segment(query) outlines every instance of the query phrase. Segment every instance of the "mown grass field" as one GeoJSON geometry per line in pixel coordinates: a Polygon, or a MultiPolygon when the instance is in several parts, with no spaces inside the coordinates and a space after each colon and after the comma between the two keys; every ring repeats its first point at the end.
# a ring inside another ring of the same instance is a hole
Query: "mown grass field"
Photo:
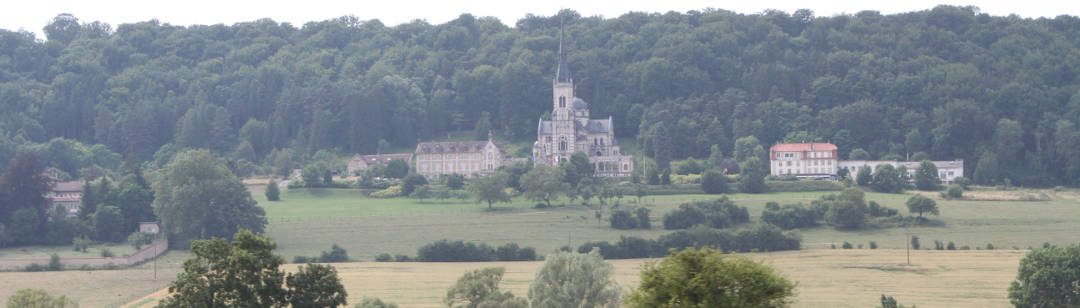
{"type": "Polygon", "coordinates": [[[118,270],[96,270],[90,271],[72,270],[53,272],[0,272],[0,303],[6,303],[8,297],[18,290],[27,288],[42,289],[54,294],[62,294],[78,301],[81,307],[119,307],[123,304],[166,287],[182,269],[182,263],[191,255],[186,251],[170,250],[157,259],[157,279],[154,278],[154,262],[149,262],[130,268],[118,270]]]}
{"type": "MultiPolygon", "coordinates": [[[[651,230],[612,230],[606,221],[599,222],[594,217],[599,202],[592,200],[592,206],[569,205],[535,210],[530,201],[517,197],[512,204],[496,204],[497,211],[486,211],[486,206],[456,199],[445,203],[429,200],[424,203],[405,198],[383,199],[366,198],[350,190],[300,190],[285,190],[282,202],[266,202],[260,193],[255,196],[266,209],[269,221],[268,233],[279,245],[279,252],[289,260],[295,255],[315,255],[336,243],[347,249],[352,260],[369,261],[379,252],[414,255],[420,246],[443,238],[498,245],[510,242],[535,247],[539,253],[545,253],[566,245],[577,246],[585,242],[601,240],[614,241],[623,235],[654,238],[671,231],[662,230],[662,216],[684,202],[718,197],[709,195],[646,196],[640,205],[650,207],[653,226],[651,230]]],[[[933,247],[933,240],[952,241],[958,246],[985,247],[989,242],[999,249],[1037,247],[1044,242],[1067,244],[1076,241],[1075,233],[1080,230],[1080,202],[1071,194],[1060,194],[1050,201],[970,201],[937,199],[942,214],[935,218],[944,222],[944,227],[923,227],[838,231],[828,227],[801,230],[804,249],[826,249],[846,241],[867,246],[873,240],[882,248],[905,248],[907,232],[920,237],[923,248],[933,247]]],[[[736,194],[728,196],[738,204],[748,208],[753,222],[759,218],[766,202],[775,201],[784,204],[801,202],[807,204],[828,192],[806,192],[808,193],[736,194]]],[[[911,195],[867,193],[866,198],[908,214],[904,203],[911,195]]],[[[630,196],[622,198],[623,209],[638,206],[630,196]]],[[[611,213],[609,206],[604,209],[604,218],[611,213]]],[[[568,202],[560,199],[556,204],[568,202]]]]}
{"type": "MultiPolygon", "coordinates": [[[[1016,247],[1023,249],[1043,243],[1074,244],[1080,227],[1080,203],[1075,193],[1051,193],[1051,201],[954,201],[938,199],[944,227],[839,231],[824,227],[801,231],[805,251],[756,254],[800,283],[797,307],[841,306],[872,307],[881,293],[895,296],[902,302],[927,307],[991,307],[1007,305],[1006,288],[1015,275],[1022,252],[1001,250],[1016,247]],[[925,251],[935,240],[954,241],[959,246],[984,247],[988,241],[999,249],[992,251],[925,251]],[[924,250],[913,253],[914,267],[901,266],[907,231],[920,237],[924,250]],[[882,250],[832,250],[827,247],[847,241],[865,246],[875,240],[882,250]]],[[[283,202],[267,202],[257,185],[252,194],[268,212],[267,234],[279,244],[277,252],[289,260],[298,255],[314,256],[336,243],[347,249],[352,260],[369,261],[380,252],[415,256],[418,247],[443,238],[496,245],[511,242],[534,247],[542,254],[568,244],[575,247],[587,241],[605,240],[616,241],[622,235],[654,238],[671,231],[662,230],[662,215],[686,201],[715,198],[710,195],[647,196],[639,206],[630,195],[621,200],[622,207],[648,206],[652,211],[652,230],[615,230],[593,218],[597,203],[594,199],[591,206],[569,205],[543,209],[532,208],[533,202],[517,197],[512,204],[496,204],[496,211],[487,211],[485,205],[459,200],[370,199],[348,189],[283,190],[283,202]]],[[[500,264],[508,267],[506,287],[523,296],[538,262],[482,263],[356,263],[338,263],[353,303],[363,296],[376,296],[399,302],[404,307],[436,307],[448,286],[466,269],[500,264]]],[[[173,250],[158,261],[158,279],[152,279],[151,263],[125,270],[24,273],[0,273],[0,302],[19,288],[41,288],[77,299],[83,307],[115,307],[122,303],[138,304],[141,296],[164,288],[175,276],[188,253],[173,250]]],[[[737,194],[728,196],[749,209],[752,221],[757,221],[767,201],[809,203],[827,192],[749,195],[737,194]]],[[[641,260],[616,260],[619,281],[634,286],[641,260]]],[[[868,193],[866,198],[907,213],[904,203],[910,195],[868,193]]],[[[71,247],[35,247],[34,254],[66,250],[71,247]]],[[[141,300],[139,307],[151,307],[154,300],[141,300]]],[[[604,209],[605,218],[610,214],[610,206],[604,209]]]]}
{"type": "Polygon", "coordinates": [[[137,251],[133,246],[126,243],[107,243],[105,244],[97,244],[89,246],[85,252],[79,251],[74,251],[72,246],[26,246],[0,249],[0,259],[42,258],[48,258],[54,253],[63,258],[73,257],[78,258],[92,258],[101,257],[102,251],[106,249],[113,253],[116,256],[123,256],[132,254],[137,251]]]}
{"type": "MultiPolygon", "coordinates": [[[[813,250],[742,254],[775,267],[787,278],[799,282],[794,307],[875,307],[881,294],[893,296],[903,304],[924,307],[1007,307],[1009,303],[1006,294],[1009,283],[1014,279],[1018,262],[1025,251],[1000,250],[988,251],[915,251],[912,255],[912,265],[905,264],[905,250],[813,250]]],[[[500,287],[524,298],[535,271],[543,262],[442,263],[387,263],[361,262],[333,264],[337,269],[349,296],[349,303],[358,303],[365,295],[396,303],[403,307],[446,307],[441,302],[448,288],[466,271],[483,267],[504,266],[507,271],[500,287]]],[[[611,260],[616,269],[615,279],[627,292],[638,284],[640,269],[647,260],[611,260]]],[[[146,297],[134,300],[127,307],[149,307],[168,294],[162,289],[146,297]]],[[[289,265],[287,270],[295,270],[296,265],[289,265]]]]}

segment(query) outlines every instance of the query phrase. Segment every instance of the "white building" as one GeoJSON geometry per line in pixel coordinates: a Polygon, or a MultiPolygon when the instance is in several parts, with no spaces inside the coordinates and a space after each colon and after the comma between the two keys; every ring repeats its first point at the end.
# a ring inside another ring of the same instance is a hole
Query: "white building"
{"type": "MultiPolygon", "coordinates": [[[[847,170],[849,174],[853,177],[857,174],[859,168],[866,165],[873,172],[879,164],[889,164],[896,168],[903,166],[906,167],[909,179],[914,179],[916,171],[920,162],[898,161],[872,160],[849,160],[849,161],[839,161],[839,168],[847,170]]],[[[959,159],[951,161],[931,161],[938,170],[939,177],[943,183],[951,183],[955,178],[964,176],[963,163],[963,159],[959,159]]]]}
{"type": "Polygon", "coordinates": [[[838,162],[837,147],[830,143],[788,143],[784,144],[776,144],[770,148],[770,174],[777,176],[788,175],[810,178],[831,178],[836,176],[838,162]]]}

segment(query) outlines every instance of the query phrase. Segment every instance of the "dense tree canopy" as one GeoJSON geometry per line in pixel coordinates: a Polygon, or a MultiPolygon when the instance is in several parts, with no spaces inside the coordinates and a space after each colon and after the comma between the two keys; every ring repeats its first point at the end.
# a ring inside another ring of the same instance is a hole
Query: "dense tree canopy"
{"type": "Polygon", "coordinates": [[[974,7],[939,6],[927,10],[887,15],[874,11],[824,17],[807,10],[742,14],[716,9],[662,13],[629,13],[609,19],[563,10],[552,16],[527,15],[510,27],[493,18],[468,15],[435,26],[421,20],[390,27],[377,20],[362,20],[348,16],[296,25],[265,19],[233,24],[177,26],[155,20],[114,26],[61,14],[46,24],[46,41],[29,32],[0,30],[0,71],[0,162],[20,150],[35,149],[46,165],[74,175],[91,166],[114,167],[121,156],[154,161],[160,149],[206,148],[268,165],[273,155],[290,148],[293,160],[303,161],[319,148],[351,153],[372,153],[385,148],[406,148],[449,131],[472,129],[476,124],[520,141],[535,137],[536,119],[549,108],[548,82],[554,74],[560,24],[565,24],[569,66],[575,77],[576,94],[590,103],[593,118],[613,116],[617,136],[635,137],[639,148],[665,169],[669,160],[710,155],[711,145],[733,158],[733,140],[753,135],[765,148],[778,141],[831,141],[839,146],[841,158],[857,147],[869,158],[902,157],[925,151],[932,160],[963,158],[970,176],[984,151],[995,151],[1002,176],[1019,185],[1080,184],[1080,74],[1080,56],[1080,18],[1066,15],[1034,19],[985,14],[974,7]]]}
{"type": "Polygon", "coordinates": [[[163,173],[153,185],[154,192],[156,197],[153,202],[154,211],[161,219],[163,230],[170,236],[171,242],[176,242],[183,247],[187,241],[215,237],[229,238],[239,227],[261,233],[267,223],[264,210],[258,206],[240,180],[222,163],[220,159],[207,150],[191,150],[179,154],[164,168],[163,173]]]}

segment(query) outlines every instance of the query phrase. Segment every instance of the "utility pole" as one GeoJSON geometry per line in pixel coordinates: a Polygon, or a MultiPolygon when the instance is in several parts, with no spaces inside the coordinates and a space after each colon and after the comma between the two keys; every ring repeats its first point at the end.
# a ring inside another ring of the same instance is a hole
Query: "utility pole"
{"type": "Polygon", "coordinates": [[[907,236],[906,245],[907,265],[911,265],[910,260],[910,252],[911,240],[911,236],[910,229],[908,229],[906,233],[907,236]]]}

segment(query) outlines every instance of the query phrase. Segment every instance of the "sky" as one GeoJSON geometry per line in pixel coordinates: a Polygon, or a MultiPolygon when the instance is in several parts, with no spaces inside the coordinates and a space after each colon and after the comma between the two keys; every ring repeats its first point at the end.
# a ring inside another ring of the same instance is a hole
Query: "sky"
{"type": "Polygon", "coordinates": [[[790,13],[803,8],[814,10],[816,16],[829,16],[854,13],[865,10],[874,10],[886,14],[923,10],[942,4],[979,7],[981,12],[1002,16],[1013,14],[1033,18],[1063,15],[1080,15],[1080,1],[1068,0],[987,1],[983,0],[970,0],[963,2],[916,0],[895,1],[833,0],[808,1],[804,0],[711,1],[699,0],[636,0],[576,1],[554,0],[549,1],[479,0],[428,1],[410,0],[373,1],[369,0],[336,1],[324,0],[280,1],[268,0],[39,0],[8,3],[0,14],[0,28],[13,31],[22,30],[36,33],[38,38],[45,38],[41,29],[58,13],[71,13],[82,22],[101,21],[114,26],[154,19],[174,25],[213,24],[223,23],[227,25],[267,18],[280,22],[288,22],[298,27],[309,21],[319,21],[346,15],[354,15],[363,20],[377,19],[390,26],[421,19],[433,24],[441,24],[467,12],[477,17],[494,16],[510,27],[527,14],[549,16],[564,8],[572,9],[584,16],[598,16],[613,18],[628,12],[659,12],[701,10],[708,7],[748,14],[758,13],[768,9],[777,9],[790,13]]]}

